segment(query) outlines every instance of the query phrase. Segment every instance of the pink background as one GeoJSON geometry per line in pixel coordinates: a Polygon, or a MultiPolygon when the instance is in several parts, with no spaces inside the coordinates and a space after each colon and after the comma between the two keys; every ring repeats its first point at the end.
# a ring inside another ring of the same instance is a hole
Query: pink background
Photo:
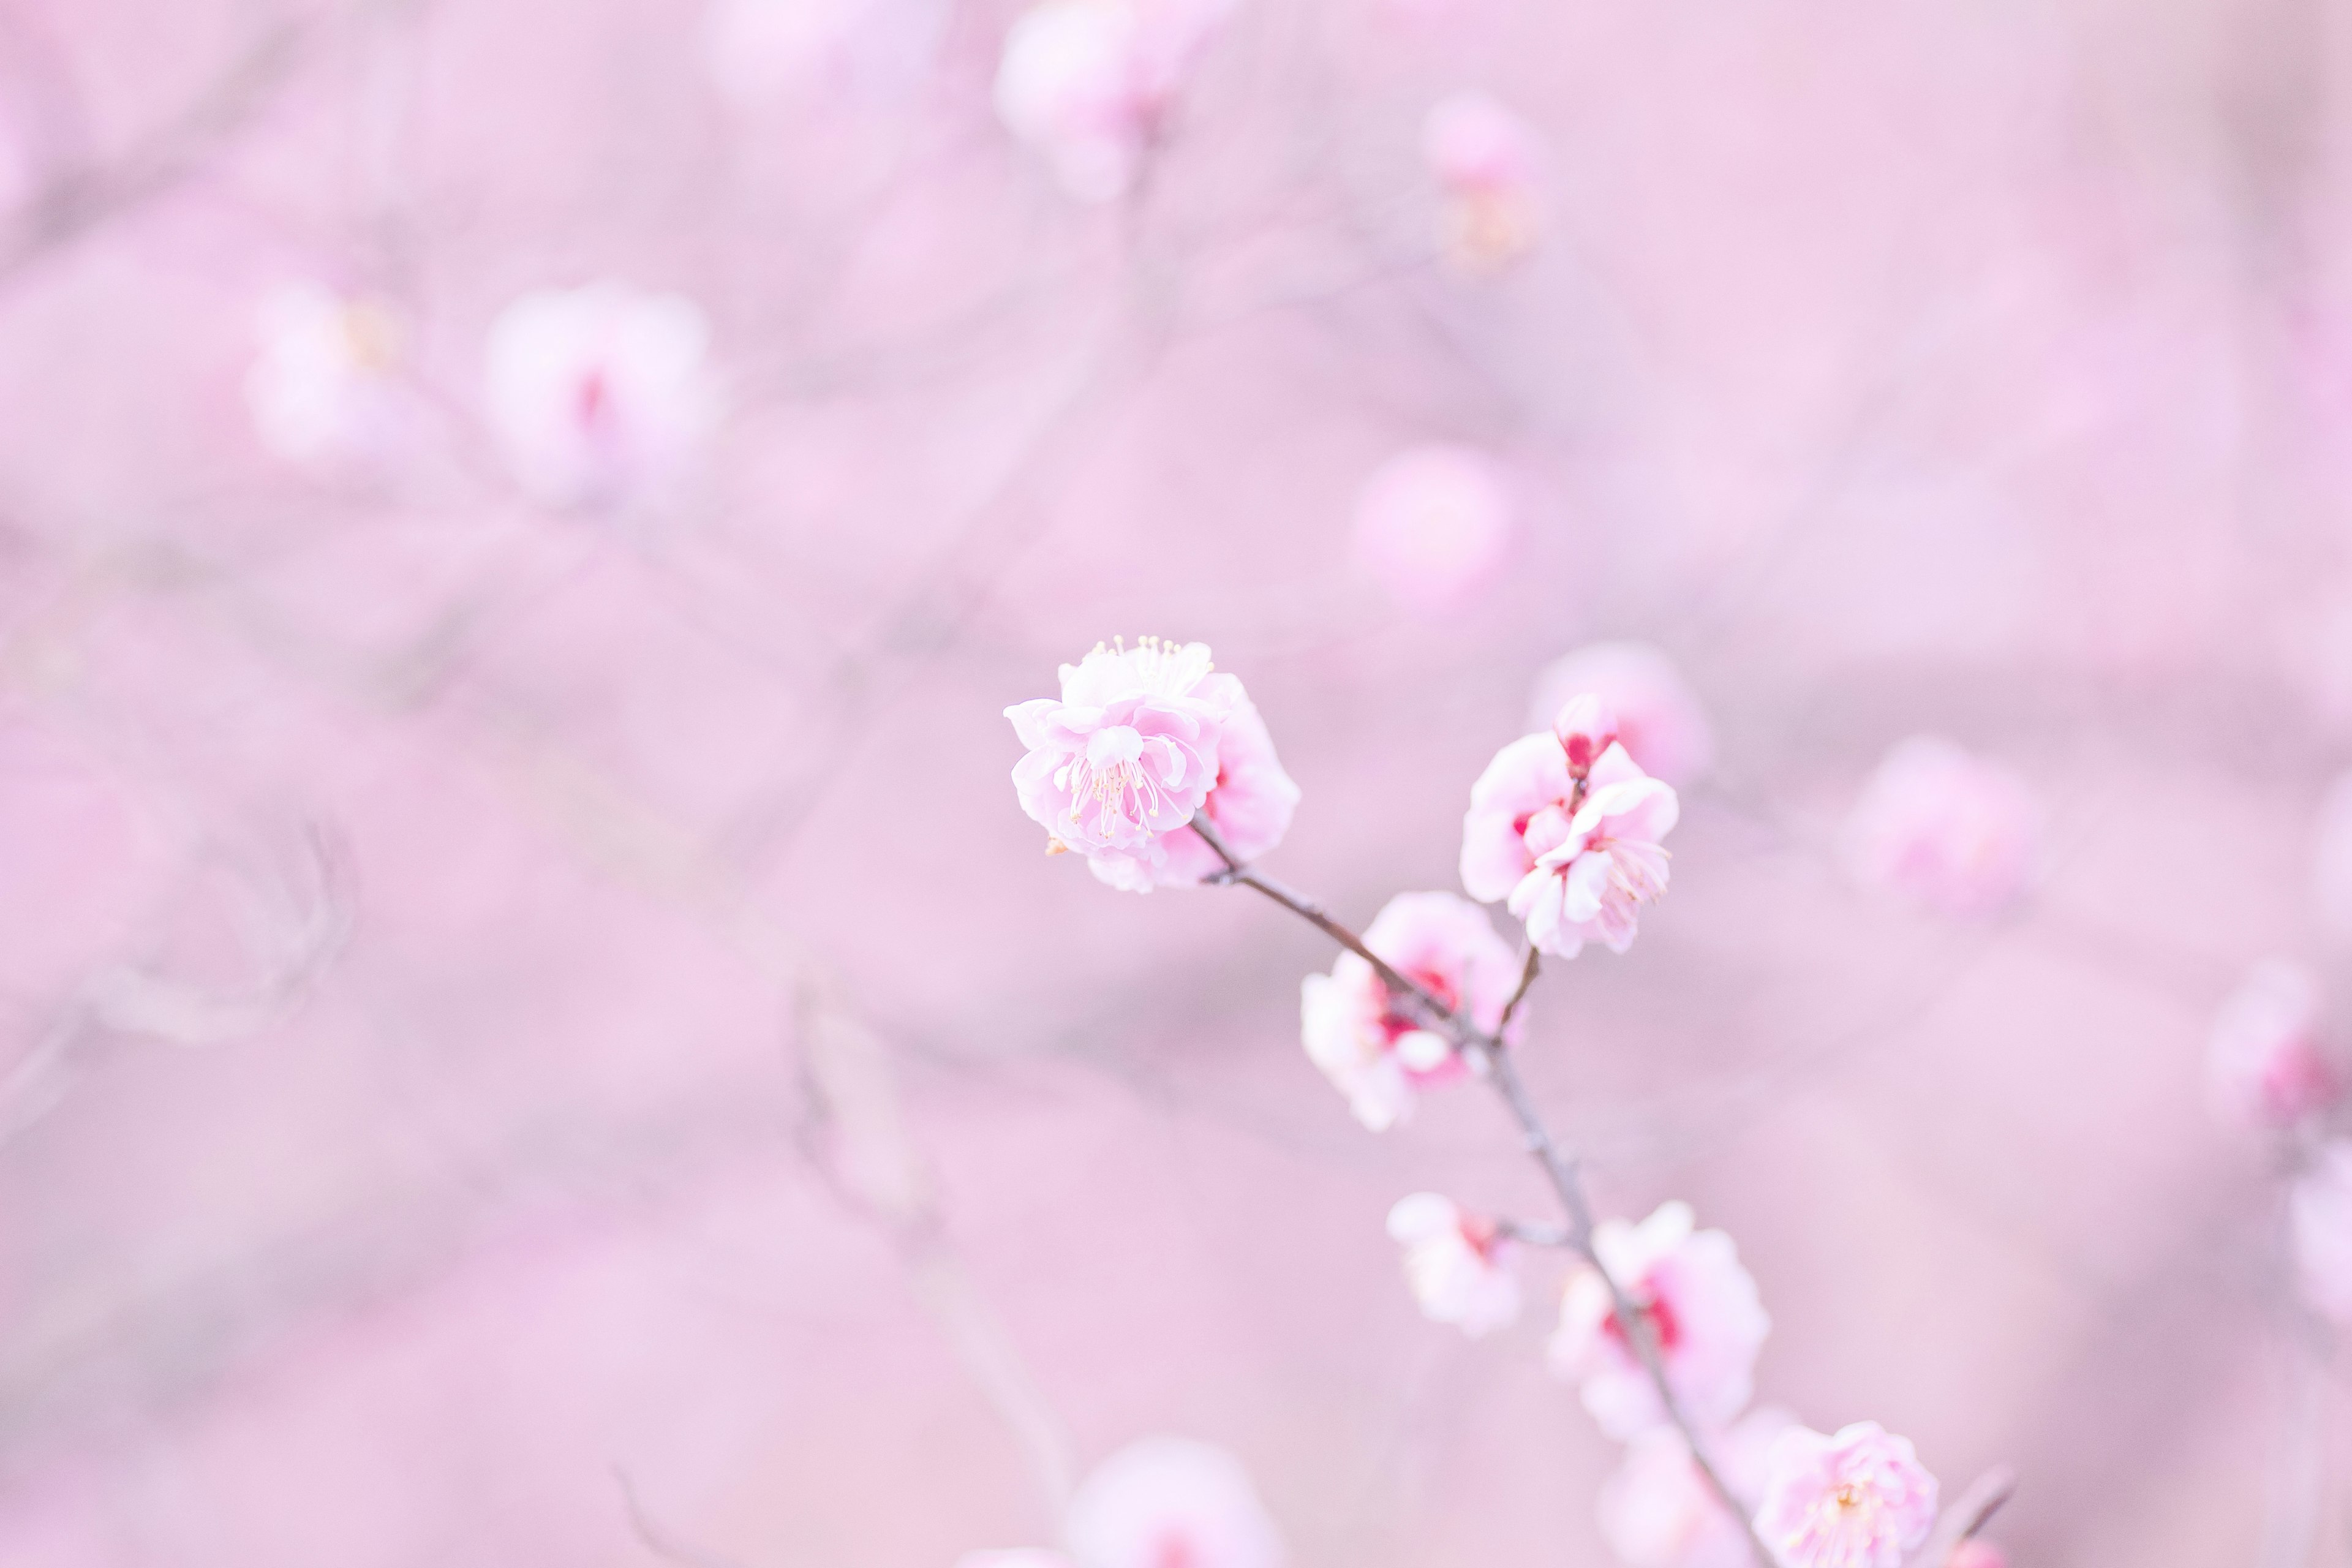
{"type": "Polygon", "coordinates": [[[2200,1051],[2213,1005],[2265,952],[2339,963],[2310,912],[2312,815],[2351,748],[2352,23],[2313,0],[1247,0],[1202,59],[1142,197],[1108,210],[1071,202],[993,121],[987,94],[1006,5],[874,0],[912,59],[731,107],[709,81],[688,0],[9,0],[0,37],[0,1559],[28,1568],[732,1564],[944,1568],[965,1548],[1051,1541],[1036,1455],[1085,1464],[1148,1431],[1206,1436],[1244,1455],[1302,1565],[1514,1568],[1603,1561],[1591,1501],[1616,1453],[1541,1363],[1545,1311],[1477,1345],[1418,1319],[1381,1220],[1417,1187],[1535,1215],[1543,1196],[1494,1106],[1457,1092],[1383,1138],[1361,1133],[1297,1046],[1297,984],[1327,947],[1243,892],[1109,893],[1017,813],[1003,709],[1109,634],[1197,637],[1249,685],[1306,799],[1273,868],[1360,923],[1395,889],[1450,887],[1467,782],[1521,723],[1540,666],[1591,637],[1640,637],[1676,658],[1716,718],[1720,766],[1686,794],[1672,889],[1631,954],[1559,964],[1535,999],[1526,1068],[1616,1214],[1681,1195],[1736,1237],[1776,1321],[1759,1384],[1817,1427],[1876,1417],[1956,1489],[1998,1460],[2024,1479],[1997,1532],[2020,1564],[2252,1562],[2319,1397],[2289,1342],[2263,1159],[2206,1111],[2200,1051]],[[707,308],[733,411],[677,504],[623,520],[543,515],[516,499],[472,433],[483,332],[517,292],[613,276],[707,308]],[[446,444],[365,483],[298,474],[258,447],[240,397],[257,299],[289,278],[380,291],[407,312],[446,444]],[[1845,886],[1830,854],[1839,818],[1889,744],[1942,731],[2024,773],[2050,813],[2043,879],[2021,910],[1976,927],[1895,911],[1845,886]],[[1477,444],[1519,476],[1523,521],[1501,580],[1449,617],[1406,614],[1349,556],[1355,488],[1401,444],[1477,444]],[[1491,89],[1545,133],[1544,244],[1507,276],[1465,280],[1434,262],[1420,116],[1460,87],[1491,89]],[[929,1183],[944,1239],[876,1215],[929,1183]],[[126,973],[173,1005],[126,1013],[126,973]]]}

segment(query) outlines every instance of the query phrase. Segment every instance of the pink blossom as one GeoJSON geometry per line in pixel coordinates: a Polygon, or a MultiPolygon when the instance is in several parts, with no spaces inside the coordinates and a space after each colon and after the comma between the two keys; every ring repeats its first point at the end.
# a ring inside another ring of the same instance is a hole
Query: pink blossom
{"type": "Polygon", "coordinates": [[[1492,583],[1504,561],[1515,525],[1514,502],[1507,475],[1498,461],[1475,448],[1435,442],[1406,448],[1385,460],[1365,482],[1356,504],[1352,544],[1356,559],[1397,602],[1420,614],[1441,615],[1465,607],[1492,583]]]}
{"type": "Polygon", "coordinates": [[[1843,850],[1848,871],[1863,885],[1893,892],[1929,909],[1956,917],[1990,915],[2009,904],[2025,889],[2033,869],[2040,831],[2040,811],[2029,788],[2016,773],[1939,738],[1921,736],[1902,742],[1887,754],[1867,782],[1845,824],[1843,850]]]}
{"type": "Polygon", "coordinates": [[[1863,1421],[1827,1436],[1798,1426],[1778,1436],[1769,1453],[1767,1479],[1756,1521],[1759,1533],[1787,1568],[1902,1568],[1908,1555],[1925,1542],[1936,1521],[1938,1488],[1935,1478],[1920,1466],[1909,1440],[1887,1434],[1875,1423],[1863,1421]]]}
{"type": "Polygon", "coordinates": [[[1066,190],[1079,200],[1113,201],[1129,190],[1160,132],[1185,72],[1228,8],[1225,0],[1039,0],[1017,19],[1006,37],[993,90],[998,117],[1014,136],[1045,157],[1066,190]]]}
{"type": "Polygon", "coordinates": [[[1178,645],[1146,637],[1134,645],[1098,645],[1076,666],[1061,666],[1061,698],[1033,700],[1004,710],[1027,752],[1012,773],[1018,798],[1028,815],[1049,830],[1048,849],[1080,851],[1098,879],[1126,890],[1196,884],[1223,865],[1190,825],[1195,813],[1204,810],[1235,855],[1246,859],[1269,850],[1287,829],[1299,793],[1276,759],[1267,730],[1235,678],[1214,671],[1206,644],[1178,645]]]}
{"type": "Polygon", "coordinates": [[[286,461],[306,466],[371,465],[391,458],[413,434],[418,410],[398,377],[404,349],[401,321],[387,307],[372,300],[340,296],[320,285],[289,285],[267,295],[258,310],[258,350],[246,379],[245,394],[257,433],[268,451],[286,461]]]}
{"type": "Polygon", "coordinates": [[[1583,693],[1570,699],[1554,718],[1550,728],[1564,751],[1570,779],[1586,779],[1601,756],[1618,741],[1618,725],[1613,712],[1596,694],[1583,693]]]}
{"type": "Polygon", "coordinates": [[[1575,957],[1586,941],[1600,941],[1615,952],[1624,952],[1636,934],[1638,908],[1664,894],[1668,881],[1668,858],[1660,842],[1678,820],[1678,801],[1671,786],[1644,775],[1620,744],[1610,744],[1579,778],[1559,732],[1525,736],[1501,750],[1475,784],[1465,820],[1460,868],[1466,890],[1485,902],[1505,897],[1538,950],[1562,957],[1575,957]]]}
{"type": "Polygon", "coordinates": [[[1280,1568],[1286,1558],[1281,1539],[1238,1458],[1218,1447],[1191,1439],[1165,1436],[1143,1438],[1113,1454],[1089,1474],[1069,1503],[1066,1521],[1066,1540],[1080,1568],[1280,1568]]]}
{"type": "Polygon", "coordinates": [[[1426,114],[1422,135],[1423,159],[1445,196],[1442,240],[1447,258],[1467,270],[1491,270],[1517,259],[1535,245],[1541,224],[1535,183],[1538,136],[1521,118],[1486,93],[1464,91],[1439,101],[1426,114]]]}
{"type": "MultiPolygon", "coordinates": [[[[1720,1230],[1695,1231],[1692,1209],[1681,1202],[1668,1202],[1638,1226],[1614,1219],[1597,1226],[1593,1242],[1601,1261],[1645,1319],[1676,1396],[1693,1419],[1710,1426],[1725,1425],[1739,1413],[1750,1397],[1754,1363],[1770,1326],[1753,1280],[1740,1264],[1732,1239],[1720,1230]]],[[[1604,1431],[1622,1439],[1663,1421],[1666,1414],[1615,1312],[1605,1280],[1589,1267],[1570,1279],[1549,1353],[1556,1371],[1580,1381],[1582,1402],[1604,1431]]]]}
{"type": "Polygon", "coordinates": [[[2290,1196],[2291,1237],[2303,1294],[2314,1308],[2338,1324],[2352,1325],[2352,1141],[2339,1139],[2328,1141],[2294,1184],[2290,1196]]]}
{"type": "Polygon", "coordinates": [[[562,508],[620,503],[646,498],[679,477],[715,418],[719,397],[707,362],[709,330],[701,310],[684,297],[644,292],[612,282],[530,293],[509,304],[491,327],[487,355],[486,412],[519,485],[540,504],[562,508]]]}
{"type": "Polygon", "coordinates": [[[2273,958],[2258,964],[2215,1014],[2208,1053],[2209,1079],[2215,1105],[2231,1120],[2254,1127],[2285,1128],[2334,1102],[2341,1085],[2319,1042],[2319,994],[2316,980],[2305,966],[2273,958]]]}
{"type": "Polygon", "coordinates": [[[1710,721],[1696,694],[1669,658],[1649,644],[1607,641],[1579,647],[1546,667],[1536,680],[1529,720],[1530,729],[1549,725],[1566,700],[1588,692],[1606,705],[1618,721],[1618,740],[1643,772],[1680,787],[1704,773],[1713,763],[1714,739],[1710,721]]]}
{"type": "MultiPolygon", "coordinates": [[[[1341,952],[1329,974],[1309,974],[1302,984],[1302,1032],[1307,1055],[1347,1099],[1362,1124],[1379,1131],[1410,1116],[1416,1090],[1452,1080],[1464,1073],[1464,1062],[1447,1038],[1426,1028],[1401,1006],[1372,965],[1353,952],[1341,952]]],[[[1519,964],[1480,908],[1449,892],[1402,893],[1390,900],[1364,933],[1366,947],[1487,1033],[1494,1032],[1518,979],[1519,964]]],[[[1512,1020],[1515,1038],[1523,1013],[1512,1020]]]]}
{"type": "MultiPolygon", "coordinates": [[[[1627,1443],[1624,1460],[1599,1492],[1598,1506],[1600,1528],[1612,1552],[1631,1568],[1753,1568],[1748,1541],[1738,1519],[1727,1510],[1700,1471],[1682,1434],[1671,1426],[1656,1426],[1635,1434],[1627,1443]]],[[[1707,1436],[1708,1456],[1735,1494],[1752,1498],[1761,1486],[1772,1440],[1796,1422],[1786,1411],[1769,1407],[1749,1413],[1727,1430],[1707,1436]]]]}
{"type": "Polygon", "coordinates": [[[1409,1195],[1393,1205],[1387,1221],[1388,1233],[1403,1249],[1403,1265],[1409,1287],[1424,1314],[1434,1321],[1455,1325],[1470,1337],[1478,1337],[1516,1321],[1520,1307],[1519,1285],[1507,1262],[1508,1245],[1491,1221],[1467,1213],[1441,1194],[1424,1192],[1409,1195]]]}

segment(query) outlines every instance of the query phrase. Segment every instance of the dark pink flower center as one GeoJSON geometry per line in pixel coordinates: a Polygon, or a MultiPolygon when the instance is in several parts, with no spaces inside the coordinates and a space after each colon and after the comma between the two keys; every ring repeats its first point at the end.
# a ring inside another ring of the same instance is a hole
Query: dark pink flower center
{"type": "MultiPolygon", "coordinates": [[[[1635,1309],[1646,1321],[1654,1340],[1662,1354],[1672,1354],[1684,1337],[1677,1318],[1667,1301],[1653,1293],[1637,1289],[1630,1291],[1635,1309]]],[[[1631,1353],[1632,1348],[1630,1337],[1616,1313],[1612,1311],[1602,1326],[1606,1335],[1631,1353]]]]}
{"type": "MultiPolygon", "coordinates": [[[[1383,984],[1382,995],[1388,1001],[1381,1021],[1384,1047],[1393,1047],[1402,1036],[1424,1029],[1426,1026],[1393,1000],[1383,984]]],[[[1432,994],[1450,1011],[1458,1010],[1461,998],[1448,977],[1429,969],[1399,967],[1400,972],[1432,994]]]]}

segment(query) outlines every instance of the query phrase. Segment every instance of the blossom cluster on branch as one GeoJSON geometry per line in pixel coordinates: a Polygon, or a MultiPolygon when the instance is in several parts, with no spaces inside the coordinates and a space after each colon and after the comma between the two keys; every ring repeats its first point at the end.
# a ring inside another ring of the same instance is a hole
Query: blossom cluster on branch
{"type": "MultiPolygon", "coordinates": [[[[1254,867],[1286,831],[1299,797],[1238,679],[1215,670],[1207,646],[1150,638],[1103,645],[1061,670],[1060,693],[1004,710],[1026,752],[1012,771],[1017,802],[1045,830],[1048,853],[1076,853],[1111,887],[1246,885],[1312,922],[1343,946],[1332,970],[1302,982],[1305,1052],[1371,1131],[1402,1124],[1421,1093],[1482,1080],[1499,1091],[1562,1204],[1562,1225],[1477,1215],[1437,1192],[1408,1194],[1388,1215],[1411,1291],[1426,1316],[1476,1337],[1507,1326],[1520,1314],[1525,1252],[1556,1247],[1571,1255],[1549,1357],[1605,1434],[1628,1445],[1623,1467],[1601,1497],[1601,1525],[1618,1556],[1637,1568],[1706,1568],[1745,1562],[1791,1568],[1907,1568],[1937,1530],[1939,1487],[1907,1441],[1866,1420],[1824,1435],[1774,1409],[1751,1409],[1756,1362],[1771,1323],[1730,1237],[1698,1226],[1689,1205],[1668,1201],[1640,1223],[1594,1217],[1576,1161],[1546,1125],[1513,1065],[1528,1027],[1524,1002],[1543,958],[1575,959],[1590,942],[1623,954],[1637,939],[1643,911],[1666,892],[1678,793],[1636,761],[1611,700],[1591,689],[1567,691],[1545,728],[1506,745],[1470,786],[1459,854],[1462,889],[1397,894],[1360,934],[1254,867]],[[1519,928],[1516,954],[1481,906],[1498,902],[1519,928]]],[[[1988,908],[2013,885],[2027,805],[2003,777],[1952,749],[1928,746],[1891,758],[1857,814],[1886,879],[1948,910],[1988,908]]],[[[1205,1550],[1196,1531],[1176,1560],[1192,1568],[1240,1568],[1255,1560],[1205,1550]]],[[[1067,1532],[1082,1568],[1129,1561],[1082,1547],[1075,1511],[1067,1532]]],[[[1936,1561],[1998,1562],[1974,1542],[1956,1559],[1969,1520],[1936,1561]]]]}

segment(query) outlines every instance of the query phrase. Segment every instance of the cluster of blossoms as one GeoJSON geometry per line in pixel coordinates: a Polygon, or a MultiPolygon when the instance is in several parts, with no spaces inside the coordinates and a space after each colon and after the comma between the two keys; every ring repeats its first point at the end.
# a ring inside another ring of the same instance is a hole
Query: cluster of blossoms
{"type": "MultiPolygon", "coordinates": [[[[1127,889],[1242,880],[1339,935],[1349,951],[1301,985],[1305,1052],[1370,1131],[1405,1121],[1419,1092],[1449,1083],[1499,1077],[1538,1154],[1552,1145],[1509,1075],[1527,1016],[1519,1005],[1542,954],[1572,960],[1591,942],[1622,954],[1636,939],[1641,910],[1665,891],[1679,797],[1628,745],[1685,771],[1704,767],[1711,743],[1695,701],[1653,652],[1617,644],[1573,657],[1633,700],[1643,727],[1635,733],[1598,690],[1569,691],[1541,730],[1504,746],[1471,786],[1459,860],[1464,890],[1401,893],[1358,938],[1249,868],[1286,831],[1299,797],[1237,680],[1213,671],[1206,647],[1145,640],[1100,647],[1061,672],[1061,694],[1005,710],[1026,752],[1012,773],[1019,804],[1048,834],[1048,852],[1077,852],[1102,880],[1127,889]],[[1517,921],[1524,946],[1515,954],[1480,905],[1501,902],[1517,921]]],[[[1520,1252],[1532,1245],[1565,1246],[1574,1254],[1549,1354],[1604,1433],[1628,1445],[1624,1464],[1601,1498],[1601,1520],[1615,1552],[1635,1568],[1710,1568],[1770,1554],[1780,1568],[1904,1568],[1935,1526],[1938,1487],[1907,1442],[1866,1421],[1824,1436],[1774,1410],[1750,1410],[1756,1362],[1770,1326],[1756,1286],[1725,1232],[1699,1229],[1688,1205],[1669,1201],[1638,1225],[1616,1218],[1558,1233],[1481,1215],[1434,1192],[1398,1201],[1387,1217],[1411,1292],[1426,1316],[1477,1337],[1508,1327],[1521,1312],[1520,1252]]],[[[1587,1213],[1572,1175],[1551,1168],[1572,1215],[1587,1213]]],[[[1216,1568],[1241,1558],[1181,1556],[1216,1568]]],[[[2352,1155],[2347,1155],[2347,1213],[2352,1215],[2352,1155]]]]}
{"type": "Polygon", "coordinates": [[[1284,1543],[1240,1461],[1227,1451],[1202,1441],[1157,1436],[1131,1443],[1092,1470],[1070,1499],[1063,1521],[1064,1550],[1025,1548],[973,1552],[959,1559],[956,1568],[1284,1568],[1284,1543]]]}

